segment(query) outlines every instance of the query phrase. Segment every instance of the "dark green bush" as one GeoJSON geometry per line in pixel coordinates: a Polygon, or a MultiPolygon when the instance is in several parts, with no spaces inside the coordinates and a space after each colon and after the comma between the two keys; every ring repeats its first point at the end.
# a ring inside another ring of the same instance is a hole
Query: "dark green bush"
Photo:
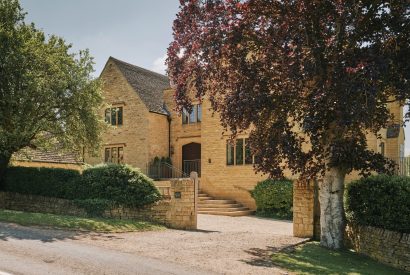
{"type": "Polygon", "coordinates": [[[390,176],[382,175],[365,178],[352,182],[347,187],[345,196],[346,204],[346,217],[348,222],[359,225],[372,226],[410,234],[410,177],[390,176]]]}
{"type": "Polygon", "coordinates": [[[7,169],[2,188],[4,191],[36,195],[61,198],[67,198],[68,195],[73,193],[71,190],[73,185],[77,183],[80,177],[79,171],[59,168],[44,168],[22,167],[11,167],[7,169]]]}
{"type": "Polygon", "coordinates": [[[252,197],[254,198],[257,206],[257,213],[261,215],[268,216],[275,216],[285,218],[291,218],[293,213],[292,209],[293,203],[293,186],[292,181],[284,179],[280,180],[267,179],[258,183],[255,187],[251,192],[252,197]]]}
{"type": "Polygon", "coordinates": [[[81,200],[77,199],[73,201],[77,206],[84,209],[89,217],[102,217],[105,211],[106,210],[111,208],[113,204],[113,202],[108,200],[102,199],[87,199],[81,200]]]}
{"type": "Polygon", "coordinates": [[[100,209],[104,208],[105,200],[113,204],[134,207],[140,207],[158,201],[161,197],[160,193],[154,185],[151,179],[146,176],[138,170],[126,165],[105,164],[89,168],[84,170],[82,176],[77,170],[71,170],[51,168],[38,168],[12,167],[7,170],[5,181],[3,188],[4,191],[52,197],[75,200],[79,203],[83,203],[91,212],[93,208],[100,209]]]}
{"type": "Polygon", "coordinates": [[[83,188],[82,192],[84,197],[83,199],[87,198],[104,199],[109,200],[117,204],[132,207],[140,207],[158,201],[161,197],[160,193],[153,183],[153,181],[142,173],[139,170],[126,165],[105,164],[92,167],[84,171],[81,180],[80,188],[83,188]]]}

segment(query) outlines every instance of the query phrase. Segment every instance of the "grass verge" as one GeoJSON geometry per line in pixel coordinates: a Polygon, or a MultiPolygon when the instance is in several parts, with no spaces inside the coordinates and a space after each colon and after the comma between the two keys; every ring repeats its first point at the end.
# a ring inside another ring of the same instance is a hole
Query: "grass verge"
{"type": "Polygon", "coordinates": [[[404,272],[380,263],[369,258],[350,251],[334,251],[321,247],[318,242],[310,242],[296,247],[294,251],[290,252],[283,252],[275,253],[272,257],[273,263],[278,266],[298,274],[343,274],[354,275],[358,274],[363,275],[376,275],[380,274],[387,275],[409,274],[404,272]]]}
{"type": "Polygon", "coordinates": [[[117,220],[115,219],[91,218],[85,218],[81,217],[57,215],[53,214],[37,213],[26,212],[6,210],[0,210],[0,221],[14,223],[22,225],[28,225],[45,226],[49,227],[74,230],[117,233],[126,232],[160,230],[166,227],[145,221],[117,220]]]}

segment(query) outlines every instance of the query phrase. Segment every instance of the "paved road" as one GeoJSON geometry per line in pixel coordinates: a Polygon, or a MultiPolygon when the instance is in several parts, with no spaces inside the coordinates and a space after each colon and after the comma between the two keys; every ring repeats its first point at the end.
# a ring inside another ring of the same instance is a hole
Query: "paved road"
{"type": "Polygon", "coordinates": [[[0,275],[4,272],[14,274],[286,274],[286,272],[275,267],[269,262],[269,256],[272,252],[303,240],[291,236],[291,223],[251,217],[240,217],[236,218],[216,216],[200,215],[198,224],[200,229],[196,231],[164,230],[166,231],[113,234],[92,234],[26,227],[10,224],[0,223],[0,275]]]}

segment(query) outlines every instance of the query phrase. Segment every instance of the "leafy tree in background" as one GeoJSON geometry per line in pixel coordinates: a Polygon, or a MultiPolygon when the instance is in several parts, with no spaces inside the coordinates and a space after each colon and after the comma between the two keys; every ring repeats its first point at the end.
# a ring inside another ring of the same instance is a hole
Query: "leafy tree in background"
{"type": "Polygon", "coordinates": [[[35,28],[34,24],[28,25],[23,21],[25,16],[17,0],[0,0],[0,182],[12,155],[24,147],[45,147],[57,143],[64,148],[74,151],[86,146],[91,149],[95,148],[98,144],[101,125],[96,112],[102,101],[99,82],[91,77],[93,70],[93,62],[87,51],[82,51],[78,55],[69,53],[71,45],[67,44],[63,39],[53,35],[47,37],[43,32],[35,28]]]}
{"type": "Polygon", "coordinates": [[[393,121],[386,104],[393,102],[404,104],[410,94],[410,37],[410,3],[405,0],[390,1],[360,0],[316,1],[308,0],[289,1],[243,0],[180,0],[180,10],[173,25],[174,39],[168,49],[168,73],[176,88],[176,100],[180,109],[192,107],[187,92],[194,89],[198,98],[206,98],[210,100],[212,108],[220,114],[222,126],[232,131],[233,136],[246,129],[251,129],[250,138],[252,151],[259,160],[255,170],[270,173],[272,177],[281,178],[286,168],[303,179],[320,177],[324,180],[320,185],[319,198],[321,209],[321,245],[336,249],[342,247],[345,223],[343,205],[344,177],[353,170],[358,170],[363,175],[368,175],[371,171],[390,172],[393,164],[378,153],[368,149],[366,143],[366,134],[377,134],[393,121]]]}

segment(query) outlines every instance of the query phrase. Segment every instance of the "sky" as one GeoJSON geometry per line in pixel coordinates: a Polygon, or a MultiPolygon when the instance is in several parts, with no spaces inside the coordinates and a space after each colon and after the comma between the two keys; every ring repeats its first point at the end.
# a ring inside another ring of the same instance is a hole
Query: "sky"
{"type": "Polygon", "coordinates": [[[47,34],[55,34],[62,37],[68,42],[73,44],[73,50],[76,51],[88,48],[91,54],[95,59],[95,74],[99,75],[109,56],[161,73],[165,73],[165,67],[164,62],[167,48],[172,39],[172,23],[175,18],[179,5],[179,0],[20,0],[21,5],[26,13],[26,22],[34,22],[37,27],[41,29],[47,34]]]}
{"type": "MultiPolygon", "coordinates": [[[[129,63],[164,74],[165,68],[166,49],[172,40],[172,23],[178,11],[179,0],[20,0],[22,8],[27,12],[26,22],[33,22],[47,34],[55,34],[64,38],[67,42],[72,43],[74,51],[88,49],[95,60],[95,76],[99,75],[110,55],[111,56],[129,63]]],[[[405,134],[406,138],[405,154],[410,156],[410,127],[405,127],[405,134]]]]}

